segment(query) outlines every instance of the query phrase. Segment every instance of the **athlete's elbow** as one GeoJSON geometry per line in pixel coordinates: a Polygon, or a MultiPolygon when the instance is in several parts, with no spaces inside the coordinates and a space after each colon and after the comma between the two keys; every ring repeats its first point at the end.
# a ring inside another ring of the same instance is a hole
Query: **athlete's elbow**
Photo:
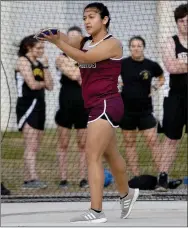
{"type": "Polygon", "coordinates": [[[171,74],[176,74],[181,73],[182,70],[176,66],[172,65],[174,66],[171,66],[167,67],[167,71],[171,74]]]}
{"type": "Polygon", "coordinates": [[[29,86],[30,89],[33,90],[37,90],[38,89],[37,84],[33,83],[32,82],[29,86]]]}
{"type": "Polygon", "coordinates": [[[52,91],[53,89],[53,87],[47,87],[46,88],[48,91],[52,91]]]}
{"type": "Polygon", "coordinates": [[[166,70],[171,74],[177,73],[176,72],[177,70],[175,65],[173,63],[171,64],[165,64],[166,70]]]}
{"type": "Polygon", "coordinates": [[[165,63],[166,70],[171,74],[177,74],[187,72],[187,66],[183,63],[178,62],[180,61],[175,60],[173,61],[171,61],[167,63],[165,63]]]}

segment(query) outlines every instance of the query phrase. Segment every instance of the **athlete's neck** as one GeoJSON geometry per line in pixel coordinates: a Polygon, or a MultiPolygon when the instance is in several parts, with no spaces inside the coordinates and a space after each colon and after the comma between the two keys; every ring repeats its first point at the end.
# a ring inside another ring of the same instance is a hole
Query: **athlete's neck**
{"type": "Polygon", "coordinates": [[[186,34],[184,34],[178,33],[178,35],[180,42],[184,47],[188,48],[188,44],[187,39],[188,41],[188,35],[186,34]]]}
{"type": "Polygon", "coordinates": [[[140,62],[144,60],[144,56],[137,57],[133,56],[130,57],[135,61],[136,61],[140,62]]]}
{"type": "Polygon", "coordinates": [[[36,56],[35,58],[31,53],[27,53],[26,56],[34,63],[35,63],[37,59],[36,60],[36,56]]]}
{"type": "Polygon", "coordinates": [[[106,35],[107,37],[108,32],[106,31],[101,31],[100,33],[92,35],[92,44],[94,44],[98,42],[104,38],[106,35]]]}

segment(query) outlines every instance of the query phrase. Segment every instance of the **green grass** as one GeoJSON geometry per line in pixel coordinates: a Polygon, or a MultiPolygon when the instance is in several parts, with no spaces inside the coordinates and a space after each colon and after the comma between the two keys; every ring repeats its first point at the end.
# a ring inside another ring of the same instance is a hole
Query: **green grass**
{"type": "MultiPolygon", "coordinates": [[[[25,191],[20,188],[23,182],[23,155],[24,151],[23,146],[23,140],[22,136],[20,132],[9,132],[5,134],[2,142],[1,153],[1,160],[2,168],[1,166],[2,179],[11,190],[13,194],[26,195],[44,194],[48,194],[59,195],[63,194],[58,188],[58,184],[60,179],[59,174],[56,152],[56,148],[57,140],[56,130],[46,131],[41,144],[41,149],[37,156],[37,167],[38,173],[40,178],[48,183],[49,187],[45,190],[25,191]]],[[[79,161],[79,154],[77,150],[75,136],[75,131],[73,131],[70,144],[69,151],[69,161],[68,174],[70,178],[72,185],[71,191],[81,191],[78,187],[79,177],[78,167],[79,161]]],[[[146,146],[141,136],[139,134],[137,141],[137,151],[139,155],[139,164],[141,173],[154,174],[156,175],[156,170],[152,161],[151,152],[146,146]]],[[[185,136],[182,140],[178,149],[177,158],[171,169],[170,177],[179,178],[187,175],[187,141],[185,136]]],[[[125,148],[122,135],[119,128],[117,132],[118,140],[118,145],[120,153],[121,153],[125,159],[125,148]]],[[[106,163],[104,167],[107,167],[106,163]]],[[[111,190],[112,187],[108,189],[111,190]]]]}
{"type": "Polygon", "coordinates": [[[13,132],[1,132],[1,135],[3,135],[5,139],[6,138],[11,138],[9,139],[16,138],[21,138],[22,136],[21,132],[15,131],[13,132]]]}

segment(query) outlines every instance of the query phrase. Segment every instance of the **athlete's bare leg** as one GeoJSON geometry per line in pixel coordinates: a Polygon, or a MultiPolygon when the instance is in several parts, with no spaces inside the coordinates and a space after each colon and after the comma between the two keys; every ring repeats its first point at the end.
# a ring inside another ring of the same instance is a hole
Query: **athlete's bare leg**
{"type": "Polygon", "coordinates": [[[77,141],[78,147],[80,154],[80,161],[79,165],[80,171],[80,179],[87,179],[86,176],[87,171],[86,168],[87,170],[86,163],[86,154],[85,149],[87,133],[87,129],[78,129],[77,132],[77,141]]]}
{"type": "Polygon", "coordinates": [[[43,132],[43,131],[32,128],[29,124],[26,123],[24,126],[23,130],[24,140],[24,179],[27,181],[34,180],[38,180],[38,177],[36,169],[36,156],[39,149],[41,139],[43,132]]]}
{"type": "Polygon", "coordinates": [[[57,150],[57,154],[59,163],[59,167],[61,178],[61,180],[65,180],[67,179],[68,161],[68,156],[67,151],[68,153],[68,147],[70,139],[70,129],[58,126],[58,137],[57,150]]]}
{"type": "Polygon", "coordinates": [[[125,144],[126,154],[126,158],[128,169],[131,170],[131,171],[134,176],[138,176],[140,173],[138,158],[138,154],[136,150],[136,141],[137,133],[138,133],[135,129],[134,131],[130,130],[122,130],[125,144]]]}
{"type": "MultiPolygon", "coordinates": [[[[104,171],[102,163],[102,158],[105,152],[106,152],[106,157],[110,162],[111,166],[112,164],[111,160],[115,152],[110,156],[106,151],[109,147],[109,143],[114,139],[114,130],[107,120],[99,119],[95,121],[88,124],[87,136],[86,145],[86,150],[88,166],[88,174],[90,190],[91,198],[91,208],[97,210],[102,210],[103,187],[104,185],[104,171]]],[[[121,158],[117,158],[115,163],[112,167],[113,173],[115,174],[116,180],[118,184],[122,194],[126,194],[128,191],[128,184],[126,184],[125,165],[121,158]],[[122,177],[122,184],[120,184],[120,180],[122,177]],[[122,173],[124,169],[124,174],[122,173]],[[125,180],[124,182],[123,177],[125,180]]]]}

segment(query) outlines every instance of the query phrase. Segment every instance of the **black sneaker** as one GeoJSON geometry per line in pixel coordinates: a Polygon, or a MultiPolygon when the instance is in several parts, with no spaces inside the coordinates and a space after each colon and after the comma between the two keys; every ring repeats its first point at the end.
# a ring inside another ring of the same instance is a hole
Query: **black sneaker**
{"type": "Polygon", "coordinates": [[[67,180],[62,180],[59,185],[60,188],[68,188],[69,186],[69,184],[67,180]]]}
{"type": "Polygon", "coordinates": [[[82,179],[79,184],[80,189],[81,188],[85,188],[89,187],[88,182],[86,179],[82,179]]]}
{"type": "Polygon", "coordinates": [[[162,172],[159,174],[158,183],[155,190],[157,191],[166,192],[168,189],[168,174],[166,172],[162,172]]]}
{"type": "Polygon", "coordinates": [[[171,189],[175,189],[181,185],[183,181],[181,180],[183,179],[177,179],[173,180],[170,180],[168,183],[168,188],[171,189]]]}
{"type": "Polygon", "coordinates": [[[1,195],[10,195],[10,193],[11,195],[10,190],[7,189],[3,184],[2,182],[1,185],[1,195]]]}

